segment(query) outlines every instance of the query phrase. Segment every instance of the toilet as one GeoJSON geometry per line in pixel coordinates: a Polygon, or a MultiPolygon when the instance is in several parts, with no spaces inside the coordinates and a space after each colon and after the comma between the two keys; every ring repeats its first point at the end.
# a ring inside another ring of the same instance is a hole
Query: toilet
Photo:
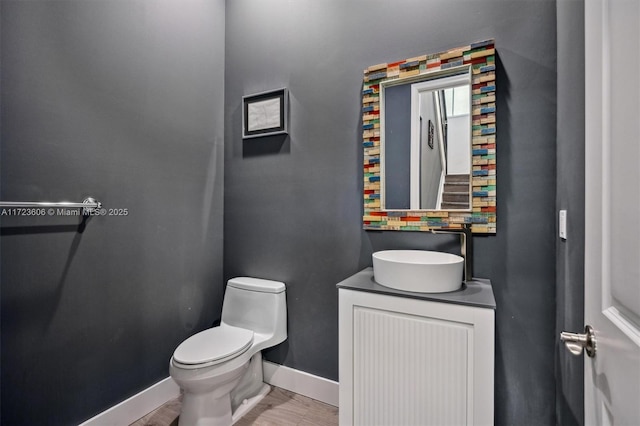
{"type": "Polygon", "coordinates": [[[261,350],[278,344],[287,339],[286,291],[285,283],[250,277],[238,277],[229,279],[224,297],[220,326],[208,329],[191,336],[177,347],[170,361],[170,375],[183,391],[182,407],[179,419],[179,426],[230,426],[252,408],[271,390],[263,381],[261,350]]]}

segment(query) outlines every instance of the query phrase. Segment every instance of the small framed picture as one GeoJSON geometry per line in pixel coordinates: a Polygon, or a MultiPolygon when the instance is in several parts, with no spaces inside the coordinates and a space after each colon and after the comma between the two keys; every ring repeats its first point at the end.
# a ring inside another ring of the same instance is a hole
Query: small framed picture
{"type": "Polygon", "coordinates": [[[434,149],[434,135],[435,131],[433,122],[430,120],[428,120],[428,146],[432,149],[434,149]]]}
{"type": "Polygon", "coordinates": [[[243,96],[243,138],[250,138],[275,135],[288,133],[288,90],[285,88],[246,96],[243,96]]]}

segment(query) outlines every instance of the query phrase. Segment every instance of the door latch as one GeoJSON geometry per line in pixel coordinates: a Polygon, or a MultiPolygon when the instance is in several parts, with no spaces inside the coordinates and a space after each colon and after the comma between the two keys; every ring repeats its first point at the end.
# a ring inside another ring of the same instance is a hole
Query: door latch
{"type": "Polygon", "coordinates": [[[590,325],[586,325],[584,334],[567,332],[561,332],[560,339],[564,342],[566,347],[572,354],[577,356],[581,355],[584,350],[589,357],[594,357],[596,353],[596,337],[593,329],[590,325]]]}

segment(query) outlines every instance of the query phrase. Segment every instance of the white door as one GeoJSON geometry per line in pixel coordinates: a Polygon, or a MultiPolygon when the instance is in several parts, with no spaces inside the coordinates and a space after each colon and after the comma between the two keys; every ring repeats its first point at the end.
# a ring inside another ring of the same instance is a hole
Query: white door
{"type": "Polygon", "coordinates": [[[636,0],[585,0],[586,92],[586,194],[585,275],[585,323],[593,327],[596,340],[595,357],[585,357],[585,421],[587,425],[640,425],[640,28],[640,2],[636,0]]]}

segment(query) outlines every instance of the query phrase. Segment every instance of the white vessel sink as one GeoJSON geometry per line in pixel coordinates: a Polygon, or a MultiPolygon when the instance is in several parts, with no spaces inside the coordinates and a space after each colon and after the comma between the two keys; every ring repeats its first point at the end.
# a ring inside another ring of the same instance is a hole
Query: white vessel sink
{"type": "Polygon", "coordinates": [[[374,281],[384,286],[401,290],[424,293],[437,293],[453,291],[460,289],[462,285],[464,264],[464,258],[453,254],[432,251],[412,250],[388,250],[373,253],[373,261],[374,281]]]}

